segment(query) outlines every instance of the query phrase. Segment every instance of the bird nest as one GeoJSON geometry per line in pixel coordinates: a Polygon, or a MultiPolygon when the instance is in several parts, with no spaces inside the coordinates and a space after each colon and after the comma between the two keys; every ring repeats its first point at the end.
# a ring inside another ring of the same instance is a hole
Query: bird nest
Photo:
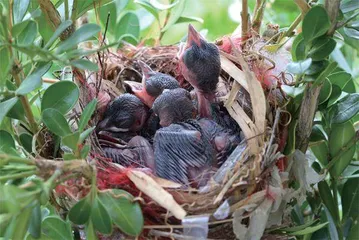
{"type": "MultiPolygon", "coordinates": [[[[92,149],[88,161],[96,160],[99,189],[118,188],[129,192],[139,201],[144,215],[145,223],[144,230],[139,237],[147,239],[154,238],[197,239],[201,238],[218,239],[245,239],[251,236],[255,239],[263,235],[266,228],[286,224],[288,213],[287,203],[293,198],[289,196],[287,187],[288,175],[284,170],[288,161],[282,154],[286,139],[287,126],[291,117],[285,110],[285,97],[279,89],[280,84],[290,78],[272,56],[279,55],[269,48],[270,42],[258,36],[253,36],[245,41],[226,37],[216,42],[220,49],[221,65],[222,69],[218,86],[216,96],[242,130],[244,140],[237,146],[225,162],[216,172],[206,186],[197,189],[159,178],[140,168],[125,167],[115,163],[105,157],[95,133],[90,138],[92,149]]],[[[97,114],[93,115],[92,124],[96,125],[100,121],[105,102],[131,90],[127,85],[127,81],[141,82],[142,76],[137,60],[145,61],[153,70],[172,75],[186,87],[190,88],[178,69],[177,46],[147,47],[137,47],[126,45],[117,51],[105,51],[91,56],[91,60],[98,63],[101,71],[78,74],[77,79],[81,91],[80,112],[96,95],[99,101],[97,114]]],[[[109,236],[102,236],[103,239],[119,239],[118,235],[127,238],[118,231],[109,236]]],[[[78,192],[86,193],[86,181],[82,184],[75,184],[78,192]]],[[[67,197],[76,202],[81,197],[81,193],[75,196],[67,193],[67,197]]]]}

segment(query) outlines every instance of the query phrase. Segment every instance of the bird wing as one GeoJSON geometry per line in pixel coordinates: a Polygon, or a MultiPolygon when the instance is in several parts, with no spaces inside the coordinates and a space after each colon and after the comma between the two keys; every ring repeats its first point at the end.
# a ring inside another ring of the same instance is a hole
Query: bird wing
{"type": "Polygon", "coordinates": [[[174,124],[170,126],[159,130],[155,134],[154,144],[156,167],[156,171],[158,176],[178,182],[188,184],[188,167],[195,167],[199,168],[210,163],[210,153],[208,152],[209,148],[209,142],[204,141],[201,132],[195,129],[180,129],[172,128],[174,124]]]}

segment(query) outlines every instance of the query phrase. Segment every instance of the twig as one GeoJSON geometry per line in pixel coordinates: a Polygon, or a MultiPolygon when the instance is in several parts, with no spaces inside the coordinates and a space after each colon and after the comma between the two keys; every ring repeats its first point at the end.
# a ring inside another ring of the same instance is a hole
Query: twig
{"type": "Polygon", "coordinates": [[[296,131],[296,148],[305,153],[308,147],[309,142],[309,138],[312,131],[313,121],[317,107],[318,103],[318,99],[322,85],[312,87],[307,84],[300,109],[298,124],[296,131]]]}
{"type": "Polygon", "coordinates": [[[326,0],[325,3],[325,8],[329,16],[331,22],[331,26],[328,32],[328,35],[333,35],[336,29],[337,21],[337,17],[339,13],[340,1],[341,0],[326,0]]]}
{"type": "Polygon", "coordinates": [[[242,20],[242,38],[246,38],[246,37],[248,33],[248,0],[242,0],[242,10],[241,14],[242,20]]]}
{"type": "Polygon", "coordinates": [[[252,21],[252,28],[255,32],[259,33],[259,32],[261,25],[264,13],[264,11],[266,4],[266,0],[257,0],[255,8],[254,15],[252,21]]]}
{"type": "Polygon", "coordinates": [[[309,11],[310,7],[306,1],[304,0],[294,0],[298,7],[301,9],[303,17],[308,11],[309,11]]]}
{"type": "Polygon", "coordinates": [[[281,41],[284,37],[287,37],[291,36],[292,33],[296,28],[302,20],[303,14],[298,15],[297,17],[294,21],[289,27],[286,32],[279,37],[277,43],[280,43],[281,41]]]}

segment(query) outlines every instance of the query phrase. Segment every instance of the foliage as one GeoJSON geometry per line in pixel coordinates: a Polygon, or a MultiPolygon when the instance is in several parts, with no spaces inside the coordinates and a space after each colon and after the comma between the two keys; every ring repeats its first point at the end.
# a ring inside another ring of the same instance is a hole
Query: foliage
{"type": "MultiPolygon", "coordinates": [[[[219,36],[232,32],[237,25],[227,16],[228,1],[205,5],[206,1],[176,0],[172,1],[122,0],[40,0],[36,1],[11,0],[0,3],[0,171],[0,237],[7,239],[73,239],[78,225],[85,225],[88,239],[96,239],[96,232],[111,234],[114,225],[128,235],[137,236],[141,233],[144,221],[140,206],[129,193],[118,189],[103,191],[97,189],[96,170],[92,165],[80,159],[86,159],[91,149],[88,139],[96,127],[89,122],[98,104],[96,98],[85,106],[79,119],[71,118],[68,113],[79,107],[80,92],[78,86],[67,78],[52,85],[43,82],[44,77],[54,78],[54,72],[63,70],[68,66],[72,67],[72,76],[81,75],[83,70],[98,71],[98,66],[85,57],[113,46],[119,46],[124,41],[134,44],[154,45],[179,42],[184,36],[184,23],[193,22],[209,29],[208,37],[212,40],[219,36]],[[84,175],[92,186],[88,194],[72,206],[69,212],[62,216],[53,205],[53,190],[66,179],[66,173],[72,177],[84,175]],[[91,22],[75,30],[75,21],[87,14],[91,22]],[[100,47],[94,50],[84,50],[77,47],[86,42],[92,42],[100,47]],[[48,140],[55,144],[49,153],[41,150],[48,140]],[[45,163],[52,167],[47,173],[41,172],[39,166],[45,163]],[[50,159],[58,157],[65,159],[62,167],[50,159]],[[199,10],[191,5],[203,7],[202,16],[193,13],[199,10]],[[110,43],[102,46],[103,40],[110,43]]],[[[289,157],[296,147],[296,129],[298,125],[300,108],[307,91],[320,88],[317,113],[310,140],[310,150],[317,157],[312,167],[328,177],[316,186],[314,194],[308,194],[307,199],[300,207],[298,202],[292,215],[295,226],[277,229],[276,232],[305,239],[317,239],[321,236],[329,236],[333,239],[354,239],[358,231],[359,211],[356,203],[359,197],[358,168],[358,146],[359,96],[356,89],[359,70],[357,56],[359,48],[358,37],[358,7],[353,0],[343,0],[340,6],[340,14],[334,22],[338,28],[332,33],[333,22],[323,5],[313,5],[302,21],[302,33],[295,36],[291,50],[293,61],[287,68],[295,77],[295,86],[282,86],[282,90],[291,98],[287,108],[294,118],[289,128],[289,135],[285,152],[289,157]],[[304,211],[311,212],[306,216],[302,215],[304,211]]],[[[272,1],[268,12],[277,14],[265,14],[265,20],[282,20],[285,26],[291,25],[299,11],[291,1],[272,1]]],[[[250,1],[250,9],[254,8],[254,1],[250,1]]]]}

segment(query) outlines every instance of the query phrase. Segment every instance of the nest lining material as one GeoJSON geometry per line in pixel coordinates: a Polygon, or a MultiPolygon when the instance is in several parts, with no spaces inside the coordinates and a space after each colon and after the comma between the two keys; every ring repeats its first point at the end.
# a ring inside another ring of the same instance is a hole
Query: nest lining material
{"type": "MultiPolygon", "coordinates": [[[[286,180],[278,171],[275,165],[278,159],[284,156],[278,151],[277,134],[281,109],[266,100],[266,95],[259,81],[243,57],[245,50],[241,53],[232,45],[233,49],[232,54],[221,52],[221,61],[222,71],[220,79],[224,90],[231,89],[227,94],[221,94],[220,98],[230,115],[238,124],[242,130],[246,141],[241,143],[233,152],[207,185],[203,189],[184,188],[179,184],[150,175],[141,169],[130,169],[111,162],[103,157],[102,152],[94,133],[90,139],[92,147],[91,158],[97,160],[98,167],[100,188],[121,188],[143,199],[141,203],[145,219],[145,230],[142,235],[147,236],[186,238],[181,231],[176,233],[177,228],[184,228],[184,232],[191,236],[198,234],[205,237],[215,237],[217,226],[230,227],[233,239],[233,232],[237,238],[244,239],[243,232],[249,232],[254,225],[256,211],[264,212],[278,208],[278,204],[282,205],[282,196],[285,189],[282,182],[286,180]],[[101,179],[101,176],[108,176],[110,172],[122,176],[117,179],[101,179]],[[240,91],[245,92],[250,98],[245,102],[237,97],[240,91]],[[247,224],[242,225],[243,219],[247,219],[247,224]],[[155,208],[159,211],[149,211],[155,208]]],[[[127,46],[117,52],[108,52],[101,55],[93,56],[93,60],[98,62],[102,70],[97,73],[86,73],[87,83],[80,85],[81,93],[81,103],[84,107],[92,98],[88,86],[92,83],[96,88],[98,93],[104,92],[113,98],[127,91],[126,86],[126,81],[135,81],[140,82],[142,77],[136,61],[141,60],[148,64],[154,70],[173,75],[179,82],[184,80],[177,68],[177,61],[176,56],[178,48],[173,46],[149,48],[145,47],[137,48],[127,46]]],[[[98,122],[100,117],[96,113],[92,123],[98,122]]],[[[78,200],[79,196],[72,196],[72,200],[78,200]]],[[[265,224],[262,228],[261,235],[265,228],[265,224]]],[[[97,95],[101,103],[100,94],[97,95]]],[[[269,213],[263,215],[268,218],[269,213]]]]}

